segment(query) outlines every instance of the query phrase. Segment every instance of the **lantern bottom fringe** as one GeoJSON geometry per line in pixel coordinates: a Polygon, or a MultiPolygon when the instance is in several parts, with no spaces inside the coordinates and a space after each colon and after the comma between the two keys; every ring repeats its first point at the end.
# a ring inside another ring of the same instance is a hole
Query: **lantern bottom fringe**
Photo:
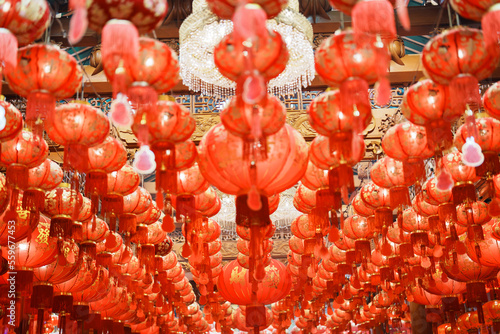
{"type": "Polygon", "coordinates": [[[71,313],[73,309],[73,298],[71,294],[60,294],[53,297],[52,311],[55,313],[71,313]]]}
{"type": "Polygon", "coordinates": [[[407,206],[411,205],[411,201],[409,192],[408,187],[404,186],[400,186],[402,187],[394,187],[390,188],[390,205],[392,209],[403,206],[407,206]]]}
{"type": "Polygon", "coordinates": [[[379,231],[380,231],[385,227],[392,225],[393,219],[393,217],[392,210],[388,208],[379,208],[375,210],[375,229],[379,231]]]}
{"type": "Polygon", "coordinates": [[[248,207],[248,195],[240,195],[236,197],[236,224],[240,226],[249,227],[252,225],[266,226],[270,224],[268,200],[266,196],[260,194],[262,206],[260,210],[255,211],[248,207]]]}
{"type": "Polygon", "coordinates": [[[91,171],[86,174],[85,185],[85,192],[87,195],[93,197],[90,195],[95,194],[101,196],[107,195],[108,189],[107,173],[100,171],[91,171]]]}
{"type": "Polygon", "coordinates": [[[34,188],[30,188],[30,189],[25,190],[23,194],[22,206],[24,210],[34,211],[36,210],[40,211],[44,208],[45,200],[45,193],[43,190],[34,188]]]}
{"type": "Polygon", "coordinates": [[[119,232],[123,234],[123,233],[136,234],[137,217],[135,214],[127,213],[120,215],[119,220],[119,232]]]}
{"type": "Polygon", "coordinates": [[[51,218],[50,227],[50,237],[63,238],[67,238],[71,237],[72,228],[73,222],[71,218],[64,216],[55,216],[51,218]]]}
{"type": "Polygon", "coordinates": [[[37,135],[42,136],[43,128],[41,121],[50,121],[50,119],[54,114],[56,106],[56,101],[55,97],[50,94],[46,92],[38,91],[34,91],[28,95],[26,109],[26,122],[32,130],[36,130],[34,133],[37,135]],[[38,134],[37,132],[41,130],[38,134]]]}
{"type": "MultiPolygon", "coordinates": [[[[12,164],[7,167],[6,174],[7,182],[10,187],[17,189],[26,189],[28,186],[28,173],[29,169],[25,165],[17,164],[12,164]]],[[[16,204],[17,206],[17,201],[16,204]]]]}
{"type": "Polygon", "coordinates": [[[106,216],[110,216],[111,214],[118,215],[122,214],[123,213],[123,209],[124,203],[123,195],[119,194],[108,194],[102,198],[101,207],[101,212],[106,216]]]}
{"type": "Polygon", "coordinates": [[[423,246],[428,247],[429,245],[429,240],[427,232],[423,231],[417,231],[411,233],[411,240],[413,247],[418,246],[423,246]]]}
{"type": "Polygon", "coordinates": [[[475,186],[472,182],[470,183],[465,183],[457,185],[454,186],[452,190],[453,198],[454,205],[457,206],[464,203],[468,202],[471,203],[476,201],[477,199],[476,190],[475,186]]]}
{"type": "Polygon", "coordinates": [[[441,223],[441,232],[442,232],[446,231],[444,230],[445,222],[457,222],[457,217],[456,206],[452,203],[445,203],[438,206],[439,219],[441,223]]]}
{"type": "Polygon", "coordinates": [[[179,195],[176,199],[176,217],[179,221],[183,218],[180,216],[182,216],[186,219],[194,220],[196,215],[195,202],[195,197],[192,195],[179,195]]]}
{"type": "Polygon", "coordinates": [[[483,178],[491,177],[496,174],[500,173],[500,160],[497,152],[487,151],[483,151],[484,158],[484,162],[479,166],[475,168],[477,176],[483,178]]]}

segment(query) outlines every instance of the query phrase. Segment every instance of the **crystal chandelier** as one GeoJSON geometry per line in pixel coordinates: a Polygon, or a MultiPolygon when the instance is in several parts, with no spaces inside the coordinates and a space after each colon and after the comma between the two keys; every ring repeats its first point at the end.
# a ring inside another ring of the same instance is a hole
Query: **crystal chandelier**
{"type": "MultiPolygon", "coordinates": [[[[193,5],[193,13],[184,21],[179,30],[180,42],[180,75],[185,85],[189,87],[192,91],[199,92],[204,95],[223,99],[234,95],[236,84],[222,75],[215,65],[213,53],[215,46],[228,34],[232,32],[233,28],[232,21],[220,19],[209,10],[205,0],[194,0],[193,5]]],[[[268,87],[270,93],[277,95],[293,94],[310,85],[315,73],[313,46],[312,48],[313,33],[311,24],[304,16],[299,13],[299,5],[298,0],[290,0],[287,8],[273,19],[267,21],[268,29],[277,31],[283,38],[290,54],[290,58],[284,71],[277,77],[270,81],[268,87]]]]}

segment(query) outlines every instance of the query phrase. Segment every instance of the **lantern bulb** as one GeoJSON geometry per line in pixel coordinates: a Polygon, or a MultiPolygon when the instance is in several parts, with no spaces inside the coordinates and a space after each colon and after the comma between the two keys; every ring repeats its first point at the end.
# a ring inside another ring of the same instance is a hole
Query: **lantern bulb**
{"type": "Polygon", "coordinates": [[[140,174],[149,174],[153,172],[156,168],[155,156],[154,154],[147,145],[143,145],[135,155],[133,166],[136,171],[140,174]]]}
{"type": "Polygon", "coordinates": [[[462,162],[467,166],[473,167],[477,167],[481,165],[484,161],[484,155],[480,146],[480,145],[475,142],[474,137],[468,137],[465,143],[462,148],[462,162]]]}
{"type": "Polygon", "coordinates": [[[0,131],[4,130],[6,125],[5,108],[2,106],[0,106],[0,131]]]}

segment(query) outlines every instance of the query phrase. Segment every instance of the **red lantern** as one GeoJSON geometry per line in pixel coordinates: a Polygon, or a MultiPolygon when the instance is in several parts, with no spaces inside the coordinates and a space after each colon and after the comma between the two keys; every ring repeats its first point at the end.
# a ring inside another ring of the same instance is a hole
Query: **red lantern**
{"type": "Polygon", "coordinates": [[[409,122],[402,122],[388,129],[382,141],[382,146],[387,155],[391,158],[409,163],[414,163],[433,157],[434,151],[429,148],[426,131],[423,127],[415,125],[409,122]]]}
{"type": "Polygon", "coordinates": [[[379,187],[372,182],[370,182],[362,187],[360,194],[360,197],[364,204],[375,211],[375,224],[374,226],[376,229],[384,231],[388,226],[392,225],[393,218],[392,217],[392,210],[390,204],[390,193],[388,189],[383,188],[379,187]]]}
{"type": "Polygon", "coordinates": [[[110,126],[108,119],[104,113],[88,104],[84,103],[74,103],[64,104],[56,108],[55,112],[48,120],[45,125],[46,130],[50,138],[59,145],[65,146],[64,162],[66,167],[71,167],[80,172],[86,172],[88,168],[88,148],[101,144],[106,138],[109,132],[110,126]]]}
{"type": "Polygon", "coordinates": [[[134,192],[140,184],[140,178],[137,172],[129,165],[125,165],[119,170],[108,174],[108,194],[102,198],[101,211],[109,220],[110,228],[111,231],[115,231],[116,225],[116,217],[123,213],[123,197],[134,192]]]}
{"type": "Polygon", "coordinates": [[[370,176],[372,180],[377,186],[390,189],[390,194],[391,208],[400,207],[404,205],[410,205],[410,201],[408,187],[414,184],[417,180],[421,179],[425,171],[423,162],[412,164],[401,162],[388,157],[384,157],[376,162],[372,167],[370,172],[370,176]]]}
{"type": "Polygon", "coordinates": [[[45,191],[49,191],[57,187],[62,182],[63,176],[63,172],[57,163],[47,158],[42,164],[29,170],[28,183],[28,187],[23,194],[23,208],[28,210],[33,213],[43,209],[45,198],[45,191]]]}
{"type": "Polygon", "coordinates": [[[302,184],[300,184],[294,196],[294,207],[299,211],[303,213],[310,213],[312,209],[316,206],[316,192],[309,189],[302,184]]]}
{"type": "Polygon", "coordinates": [[[77,216],[83,203],[83,196],[77,191],[70,189],[68,184],[60,184],[58,187],[46,193],[45,198],[44,213],[50,217],[51,217],[51,224],[50,233],[52,237],[63,239],[72,237],[72,233],[73,221],[77,216]]]}
{"type": "MultiPolygon", "coordinates": [[[[150,137],[148,140],[155,154],[157,170],[156,181],[156,189],[160,191],[159,198],[163,199],[162,191],[168,194],[176,194],[176,170],[177,166],[176,159],[178,156],[176,153],[176,144],[183,142],[189,139],[196,127],[196,122],[191,116],[189,110],[174,101],[164,100],[160,100],[157,104],[157,113],[147,113],[146,120],[150,137]]],[[[136,135],[140,133],[136,123],[133,129],[136,135]]],[[[163,201],[157,201],[162,204],[163,201]]]]}
{"type": "Polygon", "coordinates": [[[266,36],[260,36],[258,43],[254,43],[251,47],[247,47],[238,42],[235,32],[231,33],[224,37],[220,43],[214,48],[214,61],[221,74],[233,81],[242,81],[239,79],[245,77],[248,70],[248,62],[251,62],[252,66],[262,76],[264,80],[268,81],[278,76],[285,68],[289,57],[289,53],[285,43],[281,35],[277,31],[268,32],[266,28],[266,36]],[[249,61],[249,57],[244,54],[244,50],[253,55],[249,61]]]}
{"type": "MultiPolygon", "coordinates": [[[[78,274],[79,264],[76,257],[79,250],[77,245],[69,242],[65,242],[64,247],[64,253],[60,253],[53,263],[34,269],[34,277],[35,277],[31,302],[31,306],[36,309],[38,309],[38,316],[37,329],[38,333],[42,332],[44,313],[45,309],[49,309],[52,308],[53,300],[53,294],[54,290],[53,285],[69,280],[78,274]]],[[[60,327],[65,328],[65,316],[63,313],[60,318],[60,327]]]]}
{"type": "MultiPolygon", "coordinates": [[[[246,214],[257,215],[254,210],[269,211],[265,207],[268,201],[261,201],[261,196],[269,196],[287,189],[296,183],[303,175],[307,166],[307,148],[301,135],[287,124],[276,134],[268,137],[268,159],[264,161],[258,161],[254,164],[250,164],[242,159],[243,151],[243,143],[240,138],[235,137],[228,133],[222,125],[218,125],[205,134],[200,144],[200,169],[205,178],[213,185],[225,193],[237,195],[237,205],[240,213],[245,202],[250,209],[246,214]]],[[[267,213],[262,213],[265,217],[269,217],[267,213]]],[[[241,221],[238,215],[237,223],[241,221]]]]}
{"type": "MultiPolygon", "coordinates": [[[[219,291],[224,298],[234,304],[243,305],[249,305],[252,301],[251,294],[252,288],[249,279],[249,275],[247,270],[239,266],[235,259],[224,267],[223,271],[219,277],[219,281],[218,285],[219,291]]],[[[291,286],[291,279],[284,265],[280,262],[276,260],[271,260],[271,264],[266,269],[266,276],[263,281],[258,284],[257,297],[256,301],[264,305],[272,303],[281,299],[289,293],[291,286]]]]}
{"type": "MultiPolygon", "coordinates": [[[[368,95],[368,85],[379,82],[377,103],[384,105],[390,97],[390,84],[387,78],[387,70],[390,59],[387,47],[376,37],[360,31],[344,31],[339,34],[335,34],[324,41],[317,50],[315,56],[315,64],[316,70],[324,82],[333,87],[340,87],[341,95],[341,110],[347,115],[358,109],[362,117],[366,117],[363,109],[370,106],[368,95]]],[[[360,133],[363,129],[357,123],[355,126],[356,134],[360,133]]],[[[378,1],[370,1],[375,3],[378,1]]],[[[368,3],[369,1],[362,1],[368,3]]]]}
{"type": "Polygon", "coordinates": [[[17,56],[18,60],[17,68],[5,74],[9,85],[15,93],[29,99],[26,109],[26,122],[30,128],[35,129],[36,135],[41,135],[42,125],[38,120],[45,120],[52,117],[55,109],[56,99],[63,99],[71,97],[80,87],[82,79],[82,71],[75,58],[65,51],[61,50],[57,47],[46,44],[35,44],[20,49],[17,56]]]}
{"type": "Polygon", "coordinates": [[[492,300],[490,301],[485,303],[483,306],[484,313],[485,319],[487,323],[492,322],[493,330],[497,331],[500,330],[500,301],[496,300],[492,300]]]}
{"type": "Polygon", "coordinates": [[[449,148],[452,144],[451,123],[463,114],[463,110],[451,108],[450,95],[448,87],[435,83],[428,79],[420,81],[409,87],[404,96],[401,108],[404,116],[411,122],[417,125],[425,126],[426,130],[428,144],[430,151],[440,151],[449,148]]]}
{"type": "Polygon", "coordinates": [[[151,196],[147,190],[139,186],[134,192],[128,195],[123,198],[124,201],[123,212],[120,216],[119,229],[120,233],[124,233],[128,236],[133,235],[136,233],[137,214],[141,214],[145,212],[150,208],[152,201],[151,196]]]}
{"type": "Polygon", "coordinates": [[[476,201],[477,195],[474,183],[477,179],[475,168],[466,165],[463,161],[463,154],[457,151],[456,152],[450,153],[442,157],[442,163],[447,172],[451,175],[455,184],[452,189],[453,197],[453,201],[455,205],[468,202],[470,203],[476,201]]]}
{"type": "MultiPolygon", "coordinates": [[[[28,187],[29,169],[36,167],[42,163],[46,158],[48,154],[48,145],[44,140],[27,131],[22,131],[13,139],[7,142],[1,143],[1,148],[0,163],[7,166],[7,183],[12,190],[11,201],[11,208],[15,208],[17,204],[19,191],[28,187]]],[[[9,220],[14,219],[16,216],[13,212],[9,220]]]]}
{"type": "Polygon", "coordinates": [[[94,205],[94,212],[96,212],[97,196],[105,196],[108,192],[108,174],[119,170],[124,167],[127,161],[127,153],[121,141],[108,135],[102,144],[89,148],[88,153],[89,164],[86,172],[85,193],[91,198],[94,205]]]}

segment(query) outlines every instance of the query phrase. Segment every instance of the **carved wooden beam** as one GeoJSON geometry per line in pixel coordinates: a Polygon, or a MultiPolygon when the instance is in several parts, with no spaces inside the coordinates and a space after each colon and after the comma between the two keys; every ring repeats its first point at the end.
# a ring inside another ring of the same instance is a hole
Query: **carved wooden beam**
{"type": "MultiPolygon", "coordinates": [[[[397,31],[400,36],[414,36],[431,34],[437,28],[442,28],[449,25],[447,7],[443,8],[440,6],[417,6],[408,8],[411,24],[411,30],[407,31],[403,29],[399,23],[397,23],[397,31]]],[[[316,22],[312,24],[314,33],[333,33],[343,25],[347,27],[351,26],[351,18],[338,11],[331,11],[326,13],[329,18],[321,17],[317,17],[316,22]]],[[[67,31],[69,31],[69,17],[64,17],[59,19],[60,23],[54,22],[51,28],[51,38],[55,43],[60,43],[64,46],[69,46],[67,39],[67,31]]],[[[156,29],[154,34],[158,39],[179,38],[179,28],[177,22],[171,22],[171,23],[163,25],[156,29]]],[[[97,45],[100,41],[100,36],[94,31],[88,30],[80,42],[75,46],[90,46],[97,45]]],[[[479,23],[461,18],[460,24],[465,25],[478,27],[479,23]]]]}

